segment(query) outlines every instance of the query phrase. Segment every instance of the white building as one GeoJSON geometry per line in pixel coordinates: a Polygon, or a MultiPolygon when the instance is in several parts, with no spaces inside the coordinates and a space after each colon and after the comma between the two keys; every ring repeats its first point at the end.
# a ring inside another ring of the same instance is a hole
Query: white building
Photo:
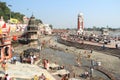
{"type": "Polygon", "coordinates": [[[52,34],[52,30],[50,26],[48,25],[50,24],[44,24],[45,28],[45,34],[50,35],[52,34]]]}

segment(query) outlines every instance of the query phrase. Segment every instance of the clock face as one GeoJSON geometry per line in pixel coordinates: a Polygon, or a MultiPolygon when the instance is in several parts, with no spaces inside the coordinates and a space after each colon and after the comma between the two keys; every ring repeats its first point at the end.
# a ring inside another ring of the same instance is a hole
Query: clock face
{"type": "Polygon", "coordinates": [[[81,22],[84,20],[80,17],[79,20],[81,22]]]}

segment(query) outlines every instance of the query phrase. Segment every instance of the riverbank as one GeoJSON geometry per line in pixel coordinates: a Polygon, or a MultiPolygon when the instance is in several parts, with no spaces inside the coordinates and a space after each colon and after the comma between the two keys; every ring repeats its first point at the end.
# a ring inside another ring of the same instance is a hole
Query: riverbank
{"type": "MultiPolygon", "coordinates": [[[[97,62],[101,62],[101,66],[103,67],[110,72],[114,73],[115,76],[120,77],[119,73],[120,75],[119,65],[120,67],[120,59],[117,57],[110,55],[108,55],[99,51],[100,52],[94,51],[93,52],[91,55],[90,59],[91,59],[97,62]]],[[[88,59],[87,57],[90,53],[90,50],[76,49],[78,48],[62,45],[64,44],[56,43],[58,42],[51,39],[50,42],[50,46],[53,46],[56,50],[58,47],[58,49],[71,54],[75,54],[77,56],[81,55],[82,57],[88,59]]]]}
{"type": "MultiPolygon", "coordinates": [[[[33,65],[25,63],[16,62],[16,64],[12,64],[8,62],[7,63],[7,72],[12,79],[13,80],[32,80],[36,74],[38,77],[42,75],[40,74],[44,74],[46,78],[50,79],[51,80],[56,80],[49,72],[41,67],[37,66],[39,65],[34,65],[33,63],[33,65]]],[[[1,71],[0,74],[1,77],[4,77],[4,71],[1,67],[0,70],[1,71]]]]}
{"type": "MultiPolygon", "coordinates": [[[[47,43],[44,46],[42,51],[41,52],[41,57],[44,58],[48,59],[50,63],[52,63],[56,62],[60,65],[64,65],[70,72],[74,72],[78,76],[86,71],[89,71],[85,68],[83,67],[86,65],[90,65],[90,63],[89,63],[91,59],[95,60],[97,62],[101,62],[101,66],[105,68],[107,70],[113,73],[118,76],[120,76],[119,73],[120,75],[119,65],[120,67],[120,61],[118,57],[113,56],[105,54],[101,53],[103,52],[98,52],[93,50],[93,53],[91,55],[90,51],[90,50],[79,49],[74,47],[67,46],[63,44],[58,43],[55,37],[53,36],[43,36],[45,37],[41,37],[41,42],[45,41],[47,43]],[[82,59],[80,62],[81,62],[81,67],[76,67],[77,64],[76,59],[76,57],[77,59],[79,55],[82,59]],[[49,47],[53,47],[51,48],[56,49],[55,52],[55,53],[49,50],[49,47]],[[67,60],[67,62],[63,62],[64,58],[66,58],[65,61],[67,60]],[[88,57],[89,53],[90,55],[92,56],[88,57]],[[65,54],[61,53],[64,52],[65,52],[65,54]],[[60,50],[60,52],[57,51],[60,50]],[[72,55],[73,57],[70,56],[72,55]],[[84,66],[83,64],[84,61],[84,66]],[[48,50],[45,50],[46,49],[48,50]],[[52,54],[49,54],[50,53],[52,54]],[[72,64],[69,64],[70,63],[72,64]]],[[[18,64],[19,66],[17,66],[16,71],[20,73],[13,73],[18,75],[23,74],[25,74],[20,76],[23,77],[29,77],[31,76],[32,77],[37,73],[39,75],[42,73],[38,73],[41,72],[46,72],[46,70],[45,71],[40,69],[39,70],[38,72],[38,70],[38,66],[34,67],[31,65],[30,65],[31,67],[32,68],[28,67],[29,64],[24,64],[23,67],[18,67],[21,66],[18,64]],[[25,75],[32,73],[34,73],[32,72],[34,71],[30,69],[35,69],[35,70],[34,74],[32,74],[28,76],[25,75]],[[29,73],[29,71],[31,71],[31,72],[29,73]],[[24,71],[21,70],[23,69],[24,71]]],[[[15,53],[19,54],[20,53],[24,50],[28,48],[34,47],[37,48],[37,46],[20,45],[19,46],[14,48],[15,49],[15,53]]],[[[46,73],[52,76],[54,76],[55,79],[60,80],[61,78],[60,76],[60,78],[56,76],[52,75],[55,73],[52,73],[48,71],[47,71],[49,73],[46,73]]],[[[11,69],[12,71],[9,72],[15,71],[14,68],[15,64],[13,67],[12,65],[13,70],[11,69]]],[[[98,77],[99,75],[94,74],[94,77],[98,77]]],[[[39,67],[41,65],[40,63],[39,67]]],[[[102,79],[105,80],[107,79],[102,79]]],[[[53,78],[52,80],[54,80],[53,78]]],[[[95,80],[97,80],[96,78],[95,80]]]]}

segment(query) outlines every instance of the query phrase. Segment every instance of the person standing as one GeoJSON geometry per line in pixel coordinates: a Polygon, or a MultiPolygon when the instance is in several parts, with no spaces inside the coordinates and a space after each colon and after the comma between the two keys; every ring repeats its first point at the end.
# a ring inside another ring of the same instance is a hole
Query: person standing
{"type": "Polygon", "coordinates": [[[81,66],[80,59],[81,58],[77,57],[76,61],[78,65],[79,68],[81,66]]]}
{"type": "Polygon", "coordinates": [[[50,61],[46,60],[46,69],[49,70],[49,62],[50,61]]]}
{"type": "Polygon", "coordinates": [[[34,62],[34,59],[32,54],[31,56],[31,64],[35,63],[34,62]]]}
{"type": "Polygon", "coordinates": [[[46,80],[46,78],[44,74],[42,73],[40,77],[39,76],[39,80],[46,80]]]}
{"type": "Polygon", "coordinates": [[[45,67],[46,59],[43,59],[43,66],[45,70],[45,67]]]}
{"type": "Polygon", "coordinates": [[[38,80],[38,76],[36,74],[34,77],[34,80],[38,80]]]}
{"type": "Polygon", "coordinates": [[[93,53],[93,49],[92,50],[91,48],[90,53],[93,53]]]}
{"type": "Polygon", "coordinates": [[[24,52],[22,52],[23,53],[20,53],[19,57],[20,59],[21,64],[23,61],[23,56],[24,52]]]}
{"type": "Polygon", "coordinates": [[[3,62],[1,66],[2,66],[3,69],[5,74],[7,74],[7,67],[8,67],[6,63],[7,62],[3,62]]]}
{"type": "Polygon", "coordinates": [[[15,64],[16,64],[17,59],[15,55],[13,58],[14,65],[15,64]]]}
{"type": "Polygon", "coordinates": [[[114,45],[116,46],[116,49],[118,49],[118,44],[114,45]]]}
{"type": "Polygon", "coordinates": [[[10,76],[7,74],[5,74],[5,76],[4,80],[12,80],[10,76]]]}
{"type": "Polygon", "coordinates": [[[34,64],[37,59],[36,55],[33,56],[34,60],[34,64]]]}
{"type": "Polygon", "coordinates": [[[61,80],[68,80],[68,75],[66,73],[62,78],[61,80]]]}

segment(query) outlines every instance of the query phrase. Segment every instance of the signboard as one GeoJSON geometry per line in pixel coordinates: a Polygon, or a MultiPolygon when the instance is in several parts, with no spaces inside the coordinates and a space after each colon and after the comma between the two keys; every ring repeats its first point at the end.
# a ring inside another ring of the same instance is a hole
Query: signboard
{"type": "Polygon", "coordinates": [[[10,21],[10,23],[14,23],[15,24],[19,23],[19,21],[17,19],[13,18],[11,18],[10,21]]]}

